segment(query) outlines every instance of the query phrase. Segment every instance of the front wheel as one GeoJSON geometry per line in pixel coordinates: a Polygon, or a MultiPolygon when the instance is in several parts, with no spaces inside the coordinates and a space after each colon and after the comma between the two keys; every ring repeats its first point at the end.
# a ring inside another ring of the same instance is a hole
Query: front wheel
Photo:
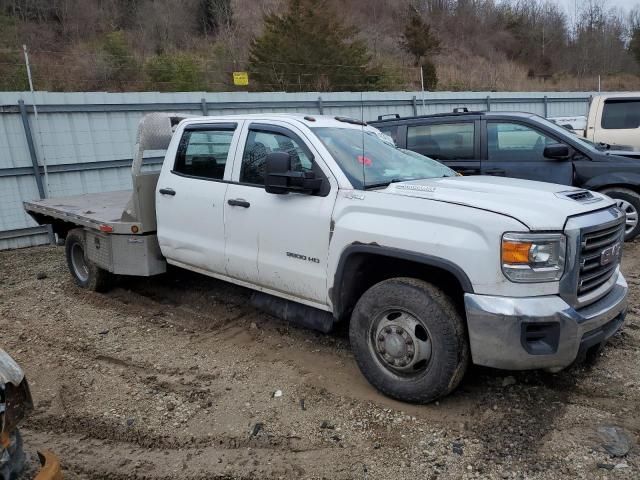
{"type": "Polygon", "coordinates": [[[109,289],[111,285],[113,277],[111,273],[99,267],[88,259],[86,255],[85,244],[85,237],[83,229],[73,229],[68,234],[65,243],[65,250],[68,267],[76,284],[81,287],[98,292],[103,292],[109,289]]]}
{"type": "Polygon", "coordinates": [[[640,208],[640,195],[634,191],[626,188],[615,187],[603,190],[602,193],[614,199],[618,207],[626,214],[625,237],[625,241],[632,241],[640,232],[640,224],[639,220],[640,208]]]}
{"type": "Polygon", "coordinates": [[[367,290],[357,303],[351,318],[349,335],[356,360],[366,379],[381,392],[395,399],[415,403],[428,403],[448,394],[456,388],[464,375],[468,363],[469,349],[463,320],[450,298],[438,288],[426,282],[410,278],[393,278],[379,283],[367,290]]]}

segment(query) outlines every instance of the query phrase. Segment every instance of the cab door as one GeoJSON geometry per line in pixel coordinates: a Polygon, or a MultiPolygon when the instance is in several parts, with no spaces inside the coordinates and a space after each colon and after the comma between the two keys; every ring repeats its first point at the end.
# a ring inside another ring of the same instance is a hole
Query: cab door
{"type": "Polygon", "coordinates": [[[232,179],[227,189],[225,202],[226,240],[225,252],[227,273],[231,277],[313,302],[325,305],[327,301],[327,265],[332,213],[337,193],[337,183],[311,143],[301,130],[284,122],[252,123],[247,122],[242,144],[236,157],[232,179]],[[317,194],[290,193],[281,195],[266,193],[264,186],[264,178],[266,155],[271,152],[288,152],[292,158],[293,169],[297,171],[312,171],[323,180],[323,189],[317,194]]]}
{"type": "MultiPolygon", "coordinates": [[[[484,122],[483,133],[486,140],[484,145],[485,155],[482,164],[482,175],[488,175],[501,176],[569,185],[573,184],[573,163],[571,158],[561,159],[552,159],[544,156],[545,146],[563,142],[549,133],[522,122],[506,119],[504,120],[488,120],[484,122]]],[[[572,152],[572,147],[567,145],[572,152]]]]}
{"type": "Polygon", "coordinates": [[[212,122],[188,125],[181,134],[174,161],[164,165],[159,179],[156,192],[157,230],[159,242],[163,255],[171,262],[217,274],[225,274],[224,202],[233,164],[232,160],[240,137],[241,123],[212,122]]]}

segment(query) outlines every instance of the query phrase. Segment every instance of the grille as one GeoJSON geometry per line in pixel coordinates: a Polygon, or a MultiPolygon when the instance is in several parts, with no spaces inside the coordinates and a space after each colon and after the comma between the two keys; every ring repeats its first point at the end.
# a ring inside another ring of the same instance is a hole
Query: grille
{"type": "Polygon", "coordinates": [[[624,227],[624,223],[620,224],[582,234],[580,270],[578,285],[578,297],[584,296],[595,291],[609,280],[615,272],[620,262],[620,249],[623,241],[624,227]],[[605,257],[615,256],[607,263],[602,264],[603,252],[605,257]],[[618,244],[618,248],[614,247],[618,244]]]}

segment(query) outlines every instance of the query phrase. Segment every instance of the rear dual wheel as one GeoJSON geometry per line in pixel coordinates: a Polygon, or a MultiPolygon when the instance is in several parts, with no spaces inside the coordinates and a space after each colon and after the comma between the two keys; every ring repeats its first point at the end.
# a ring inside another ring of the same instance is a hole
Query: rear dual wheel
{"type": "Polygon", "coordinates": [[[65,251],[68,267],[75,282],[78,286],[94,291],[101,292],[107,291],[112,284],[113,276],[110,272],[98,266],[87,258],[85,240],[85,235],[83,229],[74,229],[69,232],[66,238],[65,245],[65,251]]]}
{"type": "Polygon", "coordinates": [[[463,320],[452,301],[438,288],[426,282],[410,278],[394,278],[376,284],[363,294],[353,312],[350,325],[350,339],[356,360],[362,372],[369,382],[384,394],[402,401],[417,403],[428,403],[448,394],[455,389],[464,375],[469,359],[469,349],[463,320]]]}

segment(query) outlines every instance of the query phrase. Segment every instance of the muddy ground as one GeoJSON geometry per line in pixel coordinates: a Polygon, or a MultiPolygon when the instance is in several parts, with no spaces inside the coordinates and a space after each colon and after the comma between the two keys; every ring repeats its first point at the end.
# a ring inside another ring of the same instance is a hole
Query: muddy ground
{"type": "Polygon", "coordinates": [[[0,252],[0,343],[26,370],[37,407],[22,429],[28,451],[49,447],[62,459],[66,479],[261,479],[265,478],[394,479],[524,478],[531,479],[584,478],[640,478],[640,454],[637,446],[624,456],[614,457],[606,452],[600,427],[617,426],[637,443],[640,427],[640,242],[626,247],[624,269],[631,286],[630,311],[625,329],[614,337],[594,364],[575,367],[557,374],[541,372],[508,372],[472,367],[456,393],[433,405],[417,406],[391,401],[375,391],[359,373],[343,330],[329,336],[298,329],[262,314],[248,305],[249,291],[191,273],[177,272],[152,280],[129,279],[107,294],[96,294],[75,288],[65,266],[62,248],[45,247],[0,252]]]}

